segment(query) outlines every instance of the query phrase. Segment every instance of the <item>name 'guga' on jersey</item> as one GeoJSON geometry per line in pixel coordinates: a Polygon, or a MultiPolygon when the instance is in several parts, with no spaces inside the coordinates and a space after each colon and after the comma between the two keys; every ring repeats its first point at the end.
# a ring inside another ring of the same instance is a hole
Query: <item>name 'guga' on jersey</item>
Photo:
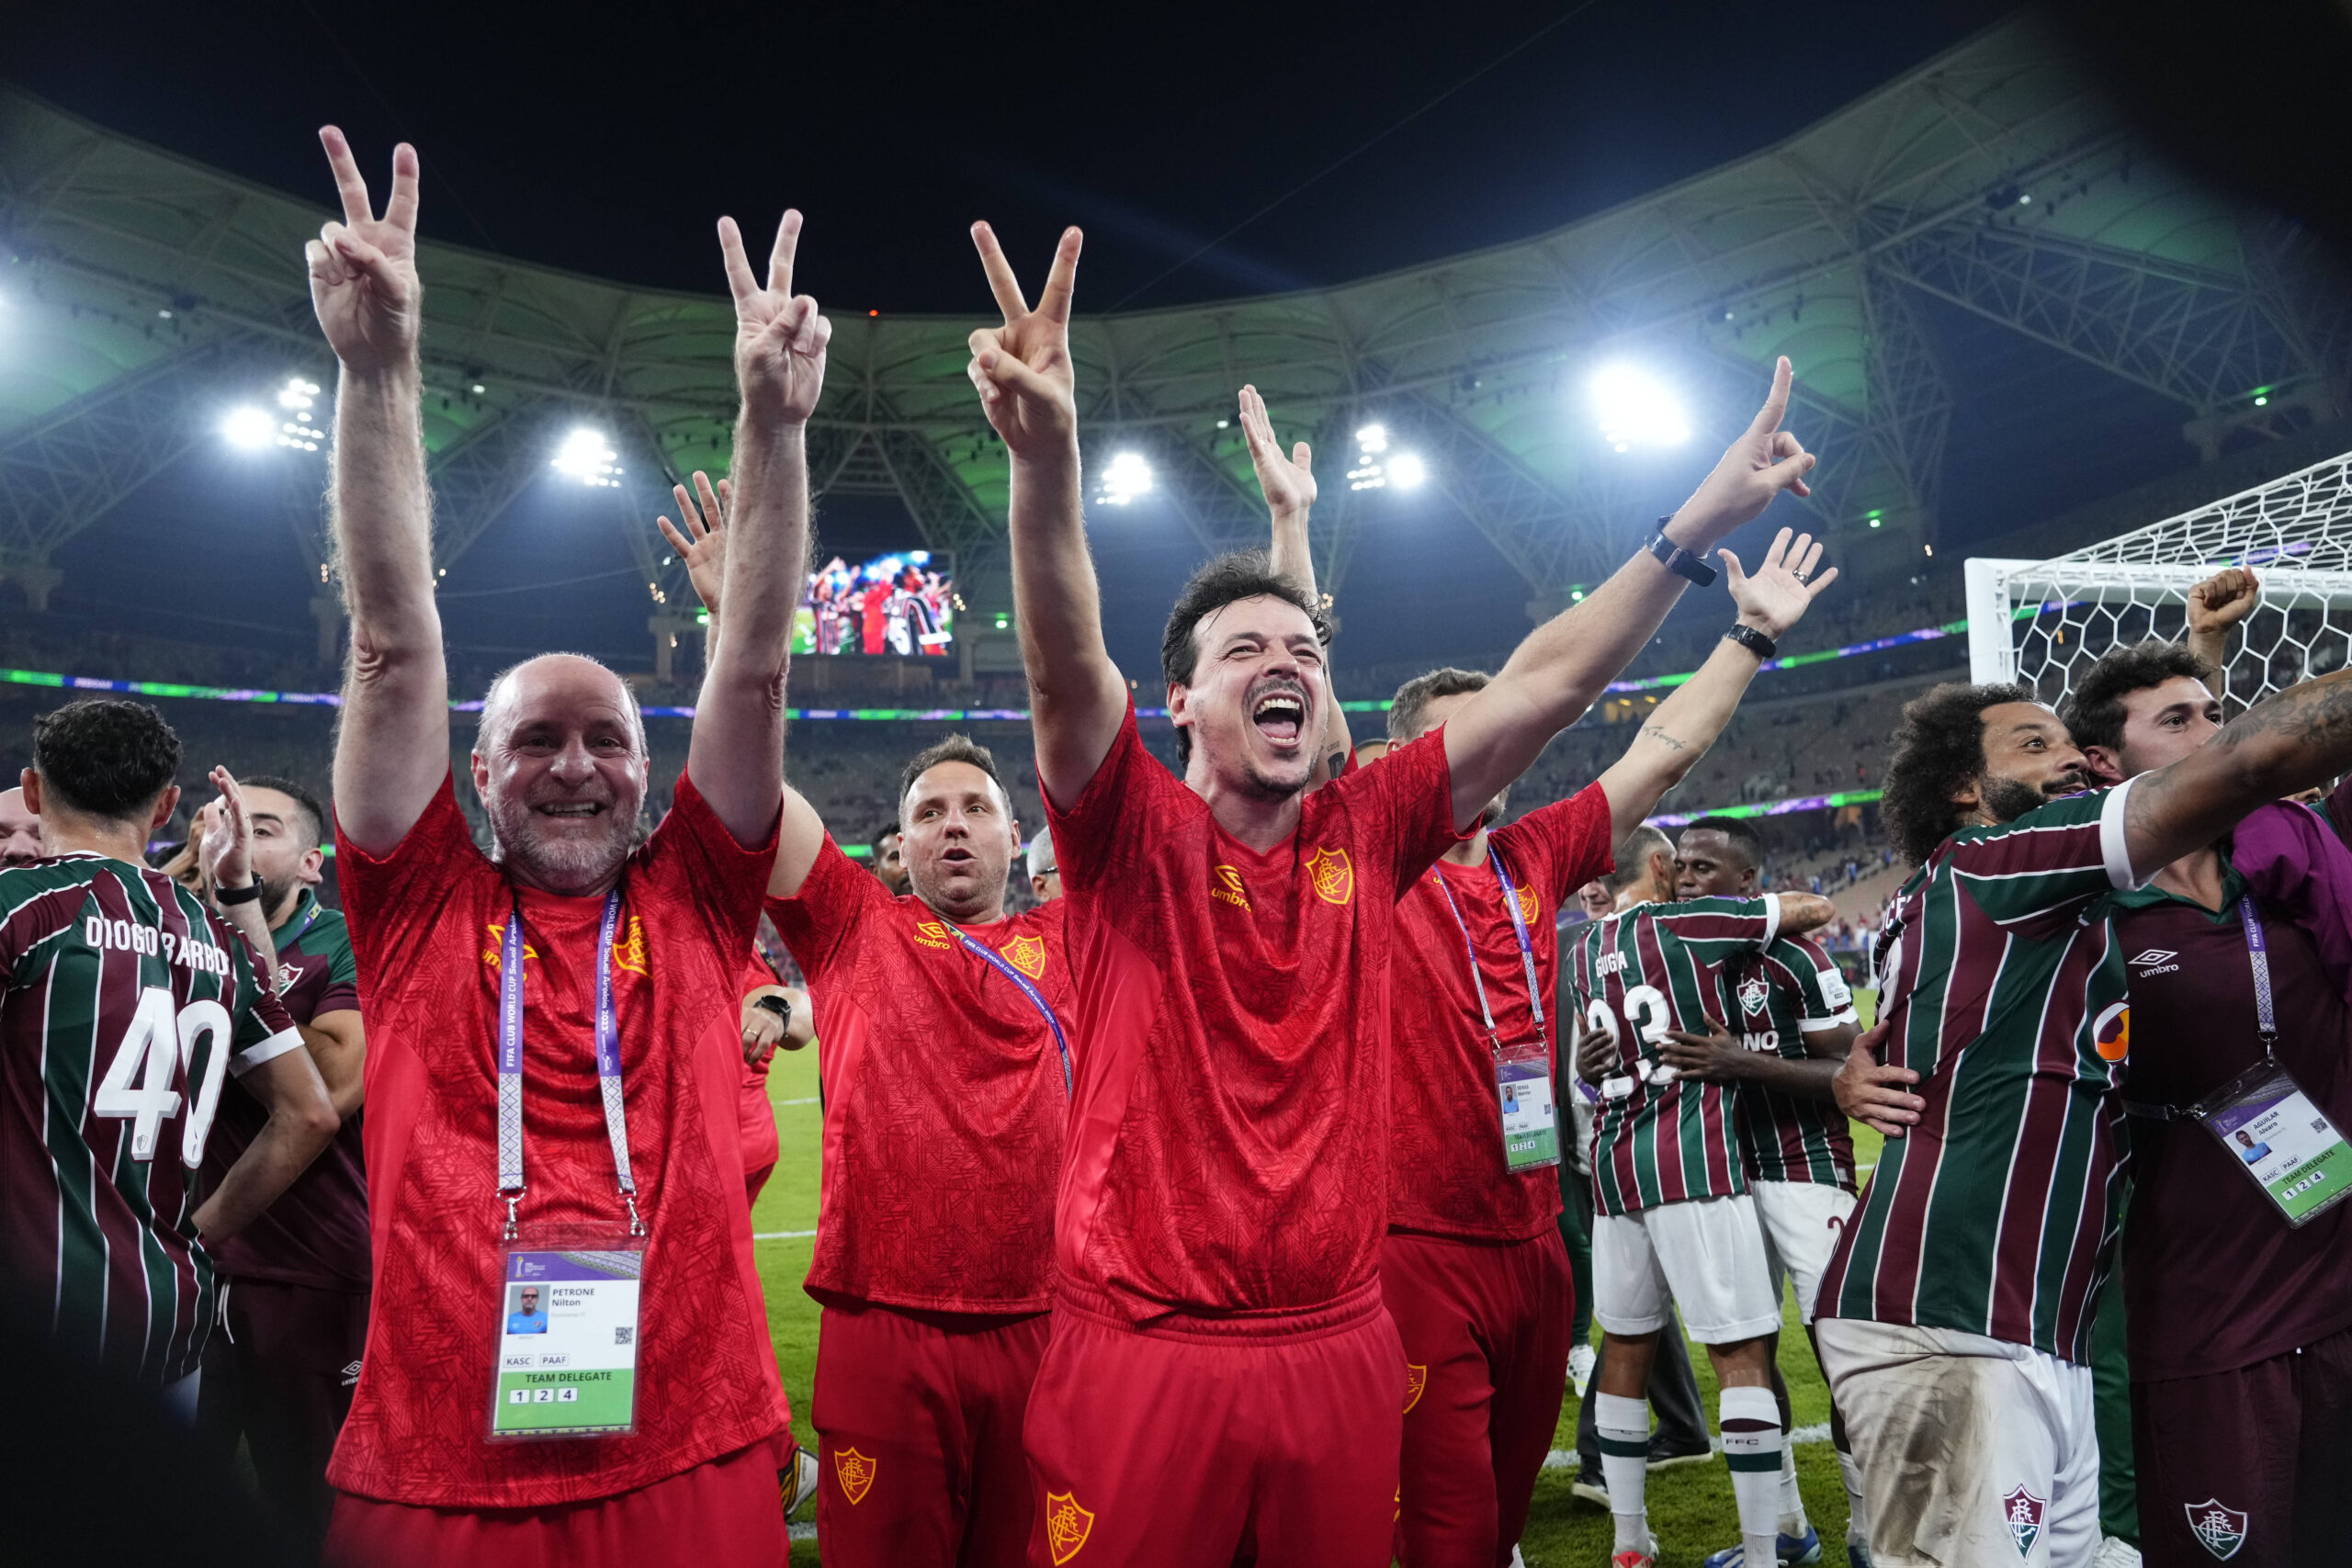
{"type": "Polygon", "coordinates": [[[1668,904],[1644,904],[1591,922],[1574,954],[1573,985],[1587,1024],[1608,1030],[1618,1055],[1595,1120],[1591,1178],[1599,1213],[1621,1216],[1669,1202],[1746,1192],[1746,1179],[1733,1142],[1729,1085],[1683,1080],[1664,1066],[1658,1046],[1669,1031],[1702,1032],[1709,1017],[1724,1022],[1720,968],[1773,942],[1779,932],[1780,903],[1776,895],[1749,898],[1709,897],[1668,904]]]}
{"type": "Polygon", "coordinates": [[[260,980],[251,950],[224,919],[158,871],[87,852],[0,871],[0,1245],[11,1282],[44,1312],[61,1348],[155,1387],[195,1371],[216,1313],[215,1266],[197,1237],[198,1176],[226,1080],[302,1044],[276,994],[260,980]]]}
{"type": "MultiPolygon", "coordinates": [[[[1834,960],[1811,938],[1781,935],[1765,951],[1736,959],[1722,970],[1724,1014],[1747,1049],[1770,1052],[1793,1062],[1811,1059],[1803,1036],[1858,1021],[1850,992],[1834,960]]],[[[1735,1128],[1747,1180],[1824,1184],[1855,1191],[1855,1159],[1848,1119],[1835,1104],[1788,1093],[1758,1081],[1743,1079],[1735,1087],[1735,1128]]]]}
{"type": "Polygon", "coordinates": [[[2126,986],[2121,945],[2092,904],[2111,889],[2134,886],[2122,826],[2130,784],[2058,800],[2001,826],[1965,829],[1944,840],[1900,891],[1880,943],[1883,1062],[1917,1071],[1925,1111],[1904,1137],[1889,1140],[1822,1280],[1818,1314],[1974,1333],[2086,1363],[2098,1296],[2111,1267],[2129,1167],[2119,1097],[2128,1036],[2103,1043],[2099,1023],[2123,1006],[2126,986]]]}

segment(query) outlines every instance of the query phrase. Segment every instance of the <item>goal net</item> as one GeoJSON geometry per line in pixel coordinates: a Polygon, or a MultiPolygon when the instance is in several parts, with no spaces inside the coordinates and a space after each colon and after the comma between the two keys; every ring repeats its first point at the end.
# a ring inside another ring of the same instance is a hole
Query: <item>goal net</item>
{"type": "Polygon", "coordinates": [[[2187,634],[2187,593],[2197,582],[2227,567],[2250,568],[2262,583],[2258,606],[2233,629],[2226,671],[2232,712],[2304,679],[2342,668],[2352,654],[2352,454],[2346,454],[2234,495],[2063,556],[2041,561],[1974,558],[1966,562],[1972,681],[2019,681],[2054,705],[2071,691],[2078,675],[2109,649],[2152,637],[2177,641],[2187,634]]]}

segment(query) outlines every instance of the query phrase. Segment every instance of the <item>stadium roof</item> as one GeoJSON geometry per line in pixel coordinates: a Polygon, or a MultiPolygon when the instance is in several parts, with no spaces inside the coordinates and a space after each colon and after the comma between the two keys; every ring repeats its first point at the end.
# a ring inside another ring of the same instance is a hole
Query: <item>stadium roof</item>
{"type": "MultiPolygon", "coordinates": [[[[1211,549],[1263,539],[1263,519],[1231,406],[1236,387],[1255,381],[1284,435],[1314,438],[1328,465],[1317,533],[1328,588],[1387,495],[1334,481],[1355,429],[1374,422],[1425,459],[1430,480],[1545,602],[1612,569],[1640,521],[1673,505],[1689,468],[1612,450],[1584,405],[1583,379],[1602,360],[1633,358],[1682,394],[1698,444],[1726,438],[1752,412],[1777,353],[1799,366],[1797,426],[1826,461],[1811,510],[1834,538],[1913,550],[1933,536],[1954,392],[1925,316],[1956,311],[2087,363],[2174,406],[2212,438],[2335,412],[2345,357],[2343,307],[2310,283],[2309,244],[2278,220],[2240,211],[2165,168],[2030,23],[1991,28],[1774,147],[1539,237],[1328,289],[1076,320],[1072,329],[1091,466],[1114,446],[1148,456],[1161,505],[1211,549]]],[[[58,548],[214,431],[224,384],[270,390],[290,374],[332,383],[306,292],[300,245],[332,213],[324,172],[309,200],[244,183],[0,87],[0,327],[11,341],[0,386],[0,574],[44,594],[58,548]]],[[[640,525],[674,474],[727,463],[732,314],[725,298],[638,289],[431,242],[420,259],[427,295],[427,415],[442,567],[461,557],[545,471],[561,433],[588,418],[618,446],[633,547],[657,603],[684,587],[640,525]]],[[[959,553],[968,579],[1001,539],[1006,468],[963,374],[972,317],[837,317],[826,394],[810,439],[820,490],[899,498],[934,547],[959,553]]],[[[287,489],[321,572],[314,476],[287,489]]]]}

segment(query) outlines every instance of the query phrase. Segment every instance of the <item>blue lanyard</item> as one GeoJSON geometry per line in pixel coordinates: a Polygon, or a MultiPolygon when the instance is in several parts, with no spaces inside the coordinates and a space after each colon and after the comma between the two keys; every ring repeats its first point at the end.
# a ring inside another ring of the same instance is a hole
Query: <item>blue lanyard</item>
{"type": "Polygon", "coordinates": [[[2248,946],[2256,996],[2259,1036],[2267,1058],[2273,1055],[2277,1035],[2272,990],[2265,936],[2254,895],[2250,891],[2242,893],[2239,902],[2242,922],[2248,946]]]}
{"type": "Polygon", "coordinates": [[[273,941],[273,948],[281,953],[297,944],[321,914],[322,908],[312,896],[311,906],[300,927],[282,942],[273,941]]]}
{"type": "MultiPolygon", "coordinates": [[[[524,1187],[522,1126],[525,944],[518,897],[502,939],[500,1024],[498,1049],[499,1190],[507,1205],[506,1239],[512,1241],[517,1234],[517,1204],[524,1187]]],[[[644,1235],[645,1228],[634,1205],[635,1186],[628,1153],[619,1043],[612,980],[612,949],[621,900],[617,886],[606,896],[600,927],[595,1001],[596,1061],[607,1131],[632,1235],[644,1235]]]]}
{"type": "Polygon", "coordinates": [[[1073,1093],[1070,1056],[1062,1027],[1049,1006],[1030,980],[999,953],[973,939],[953,922],[942,920],[964,946],[989,964],[1019,988],[1036,1009],[1047,1023],[1057,1049],[1065,1080],[1066,1096],[1073,1093]]]}
{"type": "MultiPolygon", "coordinates": [[[[1532,942],[1516,897],[1516,890],[1498,851],[1489,844],[1489,858],[1502,889],[1503,901],[1514,931],[1526,977],[1532,1012],[1539,1041],[1549,1046],[1544,1032],[1544,1016],[1540,998],[1540,985],[1532,956],[1532,942]]],[[[1490,1010],[1471,935],[1443,874],[1433,864],[1430,870],[1464,939],[1469,968],[1487,1029],[1499,1055],[1498,1032],[1490,1010]]]]}

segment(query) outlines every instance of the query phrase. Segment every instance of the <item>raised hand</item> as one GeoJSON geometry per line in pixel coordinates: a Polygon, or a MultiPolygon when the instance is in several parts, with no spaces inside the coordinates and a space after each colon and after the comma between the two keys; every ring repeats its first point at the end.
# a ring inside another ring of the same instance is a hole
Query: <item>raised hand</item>
{"type": "Polygon", "coordinates": [[[2222,634],[2244,619],[2258,604],[2260,583],[2254,571],[2242,568],[2229,568],[2194,585],[2187,595],[2188,626],[2191,633],[2222,634]]]}
{"type": "Polygon", "coordinates": [[[1835,567],[1810,582],[1824,548],[1808,535],[1797,535],[1792,543],[1792,529],[1780,529],[1756,575],[1746,575],[1734,553],[1726,548],[1717,552],[1724,564],[1726,586],[1740,613],[1738,619],[1775,639],[1799,621],[1814,599],[1836,580],[1839,572],[1835,567]]]}
{"type": "Polygon", "coordinates": [[[1035,310],[1032,310],[989,225],[976,223],[971,231],[993,295],[1004,319],[1002,327],[973,331],[968,340],[972,359],[967,372],[979,393],[987,418],[1016,458],[1042,456],[1074,439],[1076,425],[1074,388],[1069,333],[1075,270],[1083,239],[1075,226],[1062,235],[1035,310]]]}
{"type": "Polygon", "coordinates": [[[686,567],[695,591],[715,621],[719,612],[720,591],[723,586],[727,547],[723,513],[732,501],[729,480],[719,479],[715,495],[707,476],[700,469],[692,474],[700,506],[683,485],[673,486],[673,493],[687,532],[684,532],[665,515],[656,516],[659,528],[686,567]]]}
{"type": "Polygon", "coordinates": [[[1689,520],[1701,536],[1688,539],[1677,534],[1676,542],[1694,551],[1721,538],[1762,513],[1783,490],[1804,498],[1811,493],[1804,478],[1816,463],[1794,434],[1781,428],[1793,382],[1791,363],[1784,355],[1777,360],[1771,390],[1748,429],[1731,445],[1677,517],[1689,520]]]}
{"type": "Polygon", "coordinates": [[[792,271],[803,217],[795,209],[787,209],[780,221],[763,288],[747,260],[741,230],[731,217],[721,217],[717,227],[738,320],[734,363],[747,412],[786,424],[804,424],[815,409],[821,390],[831,325],[811,297],[792,295],[792,271]]]}
{"type": "Polygon", "coordinates": [[[1261,491],[1270,508],[1276,515],[1307,513],[1317,498],[1317,489],[1311,472],[1311,451],[1308,442],[1296,442],[1288,459],[1283,457],[1273,432],[1265,403],[1253,386],[1246,385],[1239,393],[1240,420],[1261,491]]]}
{"type": "Polygon", "coordinates": [[[244,797],[236,780],[224,766],[215,766],[209,776],[220,797],[203,807],[191,822],[191,835],[200,841],[200,859],[209,882],[214,887],[244,887],[254,878],[251,863],[252,829],[244,797]]]}
{"type": "Polygon", "coordinates": [[[415,231],[418,207],[419,159],[413,147],[402,141],[394,150],[391,191],[381,219],[375,217],[368,188],[345,137],[331,125],[319,132],[335,179],[344,211],[343,222],[329,221],[305,248],[314,310],[322,330],[342,365],[362,374],[414,363],[420,333],[422,292],[415,263],[415,231]]]}

